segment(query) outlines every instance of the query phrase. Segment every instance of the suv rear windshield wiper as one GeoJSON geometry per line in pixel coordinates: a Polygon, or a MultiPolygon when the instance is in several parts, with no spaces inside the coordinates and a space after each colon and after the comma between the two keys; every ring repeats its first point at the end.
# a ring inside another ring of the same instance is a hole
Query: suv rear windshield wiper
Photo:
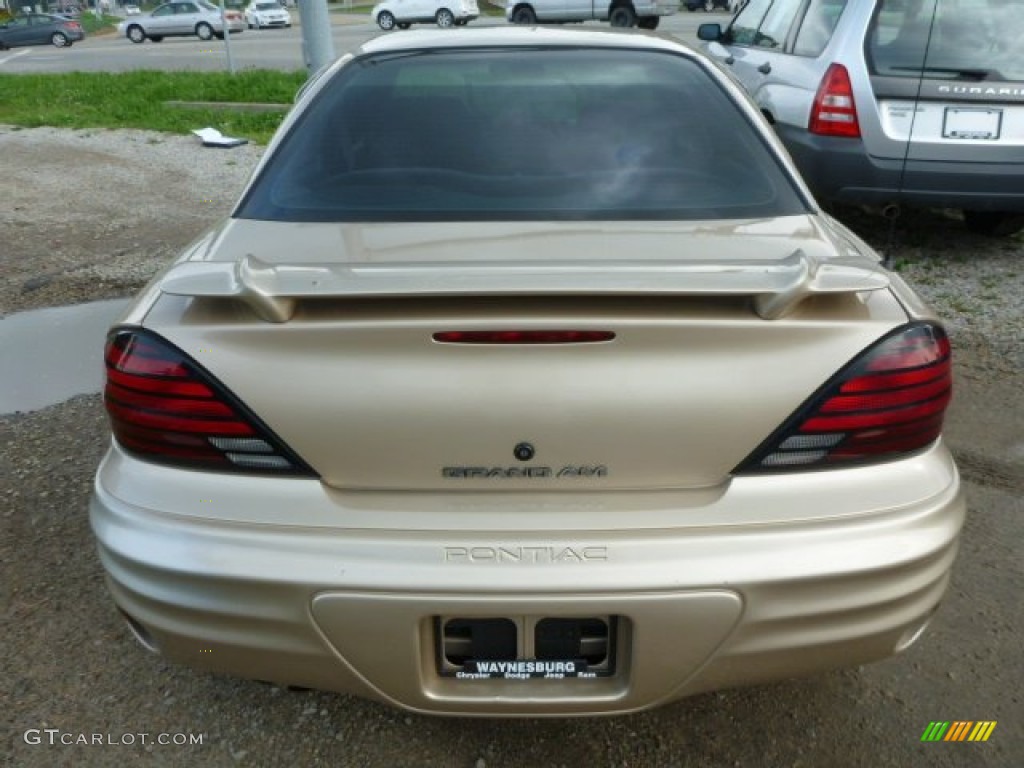
{"type": "Polygon", "coordinates": [[[938,74],[946,74],[961,79],[975,81],[983,81],[989,79],[1000,79],[1000,75],[997,71],[989,69],[973,68],[947,67],[923,67],[893,66],[889,69],[901,71],[918,72],[931,75],[938,74]]]}

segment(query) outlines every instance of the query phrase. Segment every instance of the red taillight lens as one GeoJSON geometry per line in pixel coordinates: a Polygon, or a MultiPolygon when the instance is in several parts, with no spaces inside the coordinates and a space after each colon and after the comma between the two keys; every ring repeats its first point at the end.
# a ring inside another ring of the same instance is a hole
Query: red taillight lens
{"type": "Polygon", "coordinates": [[[736,472],[757,472],[842,465],[897,458],[928,446],[940,436],[944,413],[950,401],[952,389],[950,344],[943,330],[931,323],[910,326],[882,340],[861,355],[806,404],[774,435],[738,468],[736,472]]]}
{"type": "Polygon", "coordinates": [[[277,439],[263,424],[201,367],[169,343],[145,331],[127,330],[114,333],[108,340],[105,353],[107,376],[105,402],[115,438],[126,451],[145,459],[161,463],[224,471],[262,472],[311,475],[312,471],[277,439]]]}
{"type": "Polygon", "coordinates": [[[818,135],[859,138],[861,134],[857,114],[850,77],[845,67],[833,62],[825,73],[815,97],[812,107],[809,124],[809,132],[818,135]]]}
{"type": "Polygon", "coordinates": [[[496,344],[519,345],[571,344],[605,342],[613,340],[616,333],[609,331],[579,330],[489,330],[485,331],[450,331],[434,333],[432,337],[436,342],[452,344],[496,344]]]}

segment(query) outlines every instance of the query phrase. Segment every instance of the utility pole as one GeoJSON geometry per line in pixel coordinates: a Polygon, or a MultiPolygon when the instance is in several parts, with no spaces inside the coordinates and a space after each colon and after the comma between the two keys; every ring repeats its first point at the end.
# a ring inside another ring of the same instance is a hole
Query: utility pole
{"type": "Polygon", "coordinates": [[[225,14],[225,0],[221,0],[220,5],[220,15],[225,46],[228,70],[230,74],[234,74],[235,70],[231,48],[229,24],[225,14]]]}
{"type": "Polygon", "coordinates": [[[298,0],[302,34],[302,45],[303,57],[309,73],[313,74],[334,60],[335,54],[331,32],[331,25],[326,0],[298,0]]]}

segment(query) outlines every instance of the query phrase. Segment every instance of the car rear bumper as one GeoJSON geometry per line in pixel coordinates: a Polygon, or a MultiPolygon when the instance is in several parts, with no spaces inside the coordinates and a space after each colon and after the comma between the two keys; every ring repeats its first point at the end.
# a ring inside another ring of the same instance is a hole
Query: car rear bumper
{"type": "MultiPolygon", "coordinates": [[[[965,511],[958,476],[946,449],[938,444],[923,454],[880,468],[824,473],[835,477],[803,489],[789,477],[746,477],[706,496],[700,515],[670,505],[675,495],[654,493],[635,509],[620,509],[620,526],[566,527],[568,518],[604,520],[598,499],[517,494],[526,519],[540,510],[564,522],[559,530],[528,529],[504,513],[497,529],[476,530],[469,506],[448,495],[440,502],[466,525],[366,528],[364,512],[394,521],[394,501],[379,494],[337,505],[316,481],[227,477],[182,493],[183,471],[143,465],[113,449],[98,472],[90,518],[113,596],[146,643],[173,660],[245,677],[353,693],[421,712],[468,715],[553,715],[626,713],[702,691],[799,675],[888,657],[910,644],[929,620],[946,588],[965,511]],[[614,674],[594,679],[468,680],[439,675],[436,618],[617,617],[614,674]],[[772,523],[738,522],[736,505],[782,492],[788,485],[793,506],[820,508],[800,522],[772,523]],[[287,523],[289,516],[319,494],[335,525],[287,523]],[[879,505],[875,488],[900,485],[895,506],[879,505]],[[217,518],[229,495],[236,510],[233,520],[217,518]],[[270,508],[277,508],[278,523],[256,520],[270,508]],[[253,511],[253,523],[239,522],[237,509],[253,511]],[[716,514],[732,524],[700,523],[716,514]],[[175,493],[198,496],[190,506],[175,493]],[[850,506],[849,495],[859,499],[859,514],[850,506]]],[[[439,502],[427,494],[419,501],[426,509],[439,502]]]]}
{"type": "Polygon", "coordinates": [[[908,160],[905,167],[901,159],[881,158],[869,155],[862,140],[815,136],[804,130],[778,124],[775,128],[809,186],[819,199],[853,203],[882,204],[901,202],[924,206],[999,211],[1024,211],[1024,163],[948,162],[908,160]]]}

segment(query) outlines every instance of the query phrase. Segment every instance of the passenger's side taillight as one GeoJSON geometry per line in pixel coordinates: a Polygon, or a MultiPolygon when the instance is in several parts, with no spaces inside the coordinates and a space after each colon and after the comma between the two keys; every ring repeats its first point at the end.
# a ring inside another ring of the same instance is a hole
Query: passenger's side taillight
{"type": "Polygon", "coordinates": [[[861,136],[851,81],[847,69],[842,65],[833,63],[829,67],[821,81],[812,106],[808,129],[810,133],[819,135],[857,138],[861,136]]]}
{"type": "Polygon", "coordinates": [[[153,462],[220,471],[313,475],[312,470],[276,438],[268,428],[206,371],[177,348],[154,334],[141,330],[115,331],[109,338],[105,350],[106,371],[105,404],[116,440],[129,453],[153,462]]]}
{"type": "Polygon", "coordinates": [[[941,328],[931,324],[914,324],[888,336],[865,351],[804,405],[773,435],[737,468],[736,472],[792,471],[796,469],[830,467],[898,458],[928,446],[940,436],[944,413],[951,397],[952,376],[949,340],[941,328]]]}

